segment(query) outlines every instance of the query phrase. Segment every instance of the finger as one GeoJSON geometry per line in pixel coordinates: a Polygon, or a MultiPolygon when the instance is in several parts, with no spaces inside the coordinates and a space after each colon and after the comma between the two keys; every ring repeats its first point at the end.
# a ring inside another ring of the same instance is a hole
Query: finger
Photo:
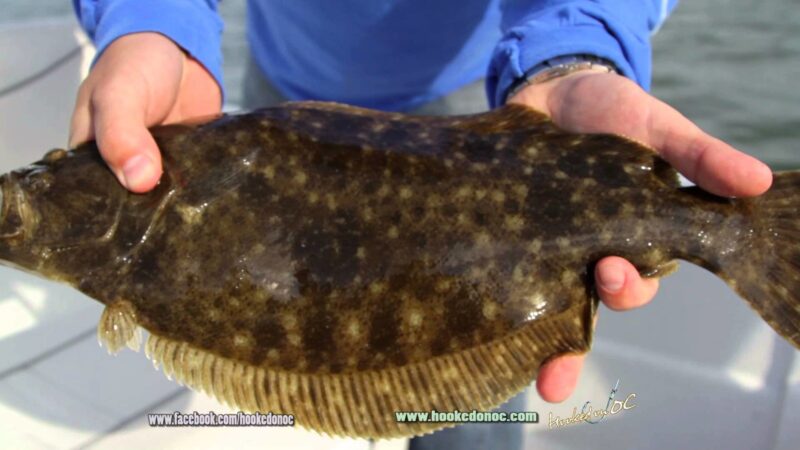
{"type": "Polygon", "coordinates": [[[126,188],[134,192],[145,192],[151,190],[157,183],[162,171],[160,155],[156,142],[145,126],[145,105],[140,95],[127,95],[123,92],[116,92],[111,86],[97,91],[92,100],[92,113],[94,120],[94,129],[100,153],[119,180],[126,188]]]}
{"type": "Polygon", "coordinates": [[[184,66],[182,73],[181,90],[192,95],[182,95],[178,103],[178,107],[173,110],[180,115],[172,115],[166,119],[166,122],[172,122],[191,117],[219,115],[222,105],[222,96],[221,89],[212,75],[199,61],[190,56],[184,58],[184,66]]]}
{"type": "Polygon", "coordinates": [[[584,363],[586,354],[578,355],[571,354],[557,357],[545,362],[541,367],[536,382],[537,390],[542,398],[546,401],[553,403],[561,402],[567,399],[572,393],[577,385],[579,375],[584,363]]]}
{"type": "Polygon", "coordinates": [[[85,81],[79,89],[77,96],[76,103],[71,118],[68,147],[73,148],[79,144],[87,141],[93,138],[94,134],[91,122],[91,117],[89,103],[89,97],[90,87],[85,81]]]}
{"type": "Polygon", "coordinates": [[[634,266],[623,258],[612,256],[600,260],[595,268],[595,277],[598,294],[605,304],[612,310],[625,310],[642,306],[652,300],[658,288],[658,279],[652,278],[642,278],[634,266]]]}
{"type": "Polygon", "coordinates": [[[678,112],[666,104],[651,97],[652,105],[649,127],[652,144],[666,160],[689,179],[704,189],[721,196],[747,197],[761,194],[768,189],[772,181],[772,173],[768,166],[755,158],[739,151],[722,141],[707,134],[678,112]]]}

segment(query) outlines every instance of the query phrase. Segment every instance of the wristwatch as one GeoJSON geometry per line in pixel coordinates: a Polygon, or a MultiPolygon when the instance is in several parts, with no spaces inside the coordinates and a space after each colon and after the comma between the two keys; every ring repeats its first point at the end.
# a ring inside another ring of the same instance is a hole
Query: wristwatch
{"type": "Polygon", "coordinates": [[[516,79],[507,92],[504,103],[528,85],[541,83],[582,70],[604,70],[609,73],[619,73],[614,63],[607,59],[588,54],[575,54],[555,57],[544,61],[534,66],[526,72],[524,76],[516,79]]]}

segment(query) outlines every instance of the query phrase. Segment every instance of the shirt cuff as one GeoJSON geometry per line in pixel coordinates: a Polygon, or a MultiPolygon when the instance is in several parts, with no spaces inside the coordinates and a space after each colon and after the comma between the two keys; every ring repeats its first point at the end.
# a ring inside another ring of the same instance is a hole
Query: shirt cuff
{"type": "Polygon", "coordinates": [[[525,76],[526,71],[545,60],[565,55],[580,54],[589,54],[612,61],[620,73],[636,82],[645,90],[649,90],[651,74],[651,51],[648,33],[636,33],[615,21],[613,17],[602,10],[580,6],[566,6],[538,13],[524,21],[522,25],[511,28],[496,47],[491,60],[487,76],[486,89],[489,102],[492,108],[503,104],[507,92],[516,80],[525,76]]]}
{"type": "Polygon", "coordinates": [[[222,74],[221,36],[223,24],[215,9],[215,2],[175,0],[123,0],[119,1],[86,1],[76,2],[76,11],[84,28],[94,41],[97,51],[95,62],[106,48],[116,39],[127,34],[141,32],[157,32],[169,38],[190,55],[201,63],[216,81],[224,97],[222,74]]]}

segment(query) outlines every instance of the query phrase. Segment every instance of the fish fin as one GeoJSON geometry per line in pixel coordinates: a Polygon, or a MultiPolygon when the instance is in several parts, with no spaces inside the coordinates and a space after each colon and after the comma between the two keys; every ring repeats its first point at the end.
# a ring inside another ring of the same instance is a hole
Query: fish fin
{"type": "Polygon", "coordinates": [[[447,116],[439,118],[444,124],[471,131],[482,133],[512,132],[533,129],[539,129],[543,127],[555,129],[557,128],[550,118],[544,113],[531,107],[519,104],[511,103],[484,113],[456,116],[447,116]]]}
{"type": "Polygon", "coordinates": [[[659,278],[670,275],[676,272],[679,268],[679,262],[676,260],[670,260],[654,267],[645,267],[639,269],[641,276],[647,278],[659,278]]]}
{"type": "Polygon", "coordinates": [[[776,332],[800,350],[800,171],[776,173],[770,190],[761,196],[751,199],[754,209],[755,221],[754,232],[759,235],[747,254],[735,264],[722,268],[720,274],[736,292],[744,298],[776,332]]]}
{"type": "Polygon", "coordinates": [[[675,188],[681,187],[681,183],[679,173],[665,160],[655,154],[655,150],[653,150],[653,161],[651,166],[653,174],[663,183],[667,186],[675,188]]]}
{"type": "MultiPolygon", "coordinates": [[[[456,424],[445,422],[398,422],[395,412],[410,412],[491,410],[527,386],[534,379],[543,360],[559,353],[582,353],[588,350],[589,340],[585,320],[573,319],[581,313],[571,310],[550,318],[529,322],[513,333],[501,339],[454,353],[438,356],[423,362],[379,370],[335,373],[302,373],[250,364],[218,355],[188,343],[151,333],[146,345],[146,353],[156,366],[161,365],[166,375],[196,390],[202,391],[238,410],[293,414],[296,424],[324,434],[368,438],[385,438],[426,434],[456,424]]],[[[591,302],[579,302],[574,308],[586,308],[591,302]]]]}
{"type": "Polygon", "coordinates": [[[399,119],[413,121],[423,121],[427,124],[433,124],[486,133],[515,131],[536,128],[543,125],[552,127],[556,127],[547,115],[533,108],[518,104],[509,104],[486,112],[461,115],[431,116],[408,114],[392,112],[381,112],[370,109],[334,102],[315,101],[294,101],[283,103],[282,107],[288,109],[301,109],[335,112],[353,115],[366,115],[391,119],[399,119]]]}
{"type": "Polygon", "coordinates": [[[194,116],[176,123],[172,123],[163,125],[152,126],[149,130],[155,139],[172,137],[183,133],[187,130],[192,129],[210,122],[235,115],[236,114],[222,113],[212,113],[198,116],[194,116]]]}
{"type": "Polygon", "coordinates": [[[101,346],[105,345],[107,351],[111,354],[116,354],[122,347],[126,346],[135,351],[139,350],[141,342],[141,331],[138,326],[137,323],[135,310],[130,302],[124,301],[117,301],[105,307],[100,319],[97,330],[98,340],[101,346]]]}
{"type": "MultiPolygon", "coordinates": [[[[368,115],[381,114],[389,116],[400,115],[400,113],[384,112],[344,103],[330,101],[310,100],[301,100],[297,101],[288,101],[281,104],[276,108],[283,109],[302,109],[324,111],[345,113],[359,115],[368,115]]],[[[276,107],[269,107],[264,109],[271,109],[276,107]]]]}

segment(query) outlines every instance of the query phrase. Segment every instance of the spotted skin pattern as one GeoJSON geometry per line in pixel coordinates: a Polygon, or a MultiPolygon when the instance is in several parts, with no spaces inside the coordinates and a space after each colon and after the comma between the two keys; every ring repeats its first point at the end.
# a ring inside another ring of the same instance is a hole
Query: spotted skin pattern
{"type": "MultiPolygon", "coordinates": [[[[294,374],[335,375],[378,373],[416,366],[503,340],[540,324],[569,323],[573,331],[546,337],[533,345],[538,353],[515,386],[529,382],[543,359],[560,353],[588,351],[597,299],[591,277],[594,262],[607,255],[627,257],[644,275],[659,276],[673,270],[676,257],[698,263],[730,280],[737,278],[723,269],[757,242],[752,202],[716,198],[695,188],[680,188],[674,171],[651,150],[619,136],[574,134],[562,131],[541,114],[516,104],[475,116],[418,117],[378,112],[330,103],[300,102],[198,124],[169,126],[153,130],[164,159],[165,174],[156,190],[144,196],[125,192],[102,163],[92,142],[71,152],[55,151],[36,164],[3,176],[3,228],[18,231],[0,245],[0,259],[71,284],[109,307],[120,306],[119,315],[164,339],[243,365],[294,374]]],[[[109,315],[104,330],[112,328],[116,316],[109,315]]]]}

